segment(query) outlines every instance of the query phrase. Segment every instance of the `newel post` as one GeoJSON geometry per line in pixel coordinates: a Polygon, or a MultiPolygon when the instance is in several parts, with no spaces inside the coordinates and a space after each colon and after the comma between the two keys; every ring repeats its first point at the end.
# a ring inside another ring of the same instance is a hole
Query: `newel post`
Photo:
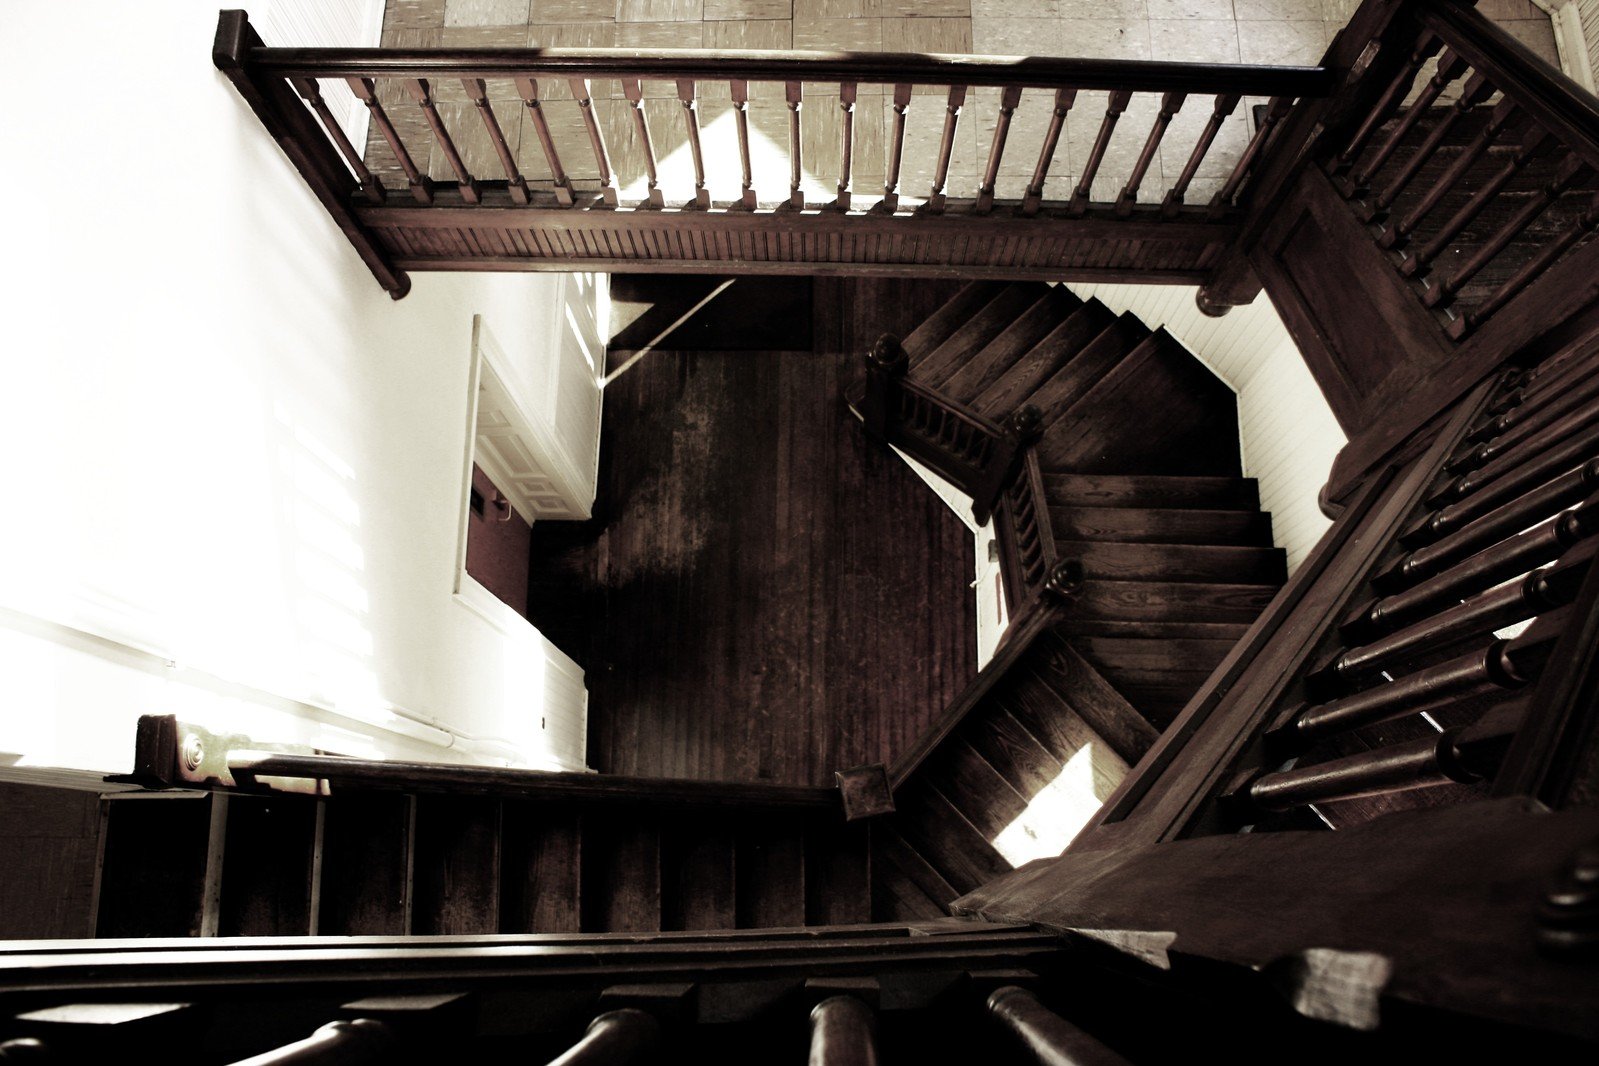
{"type": "Polygon", "coordinates": [[[877,442],[886,444],[898,418],[900,409],[899,396],[900,384],[908,369],[908,356],[896,337],[885,333],[880,337],[866,357],[866,378],[861,410],[865,430],[869,438],[877,442]]]}
{"type": "Polygon", "coordinates": [[[1036,443],[1043,434],[1043,412],[1035,405],[1026,405],[1019,409],[1005,422],[1003,434],[997,441],[973,491],[973,517],[980,525],[988,522],[1004,491],[1018,473],[1027,448],[1036,443]]]}

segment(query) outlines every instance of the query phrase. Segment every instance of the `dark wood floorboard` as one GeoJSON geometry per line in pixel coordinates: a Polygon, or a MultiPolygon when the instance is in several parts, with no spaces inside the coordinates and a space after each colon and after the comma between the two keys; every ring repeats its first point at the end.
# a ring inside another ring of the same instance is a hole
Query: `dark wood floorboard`
{"type": "Polygon", "coordinates": [[[866,347],[883,331],[905,332],[956,290],[947,283],[842,279],[814,284],[814,352],[652,352],[608,385],[597,519],[581,526],[536,525],[529,611],[537,625],[585,664],[590,695],[589,764],[601,772],[827,785],[836,769],[893,759],[975,674],[971,538],[959,520],[896,456],[869,444],[840,398],[840,382],[856,371],[866,347]]]}

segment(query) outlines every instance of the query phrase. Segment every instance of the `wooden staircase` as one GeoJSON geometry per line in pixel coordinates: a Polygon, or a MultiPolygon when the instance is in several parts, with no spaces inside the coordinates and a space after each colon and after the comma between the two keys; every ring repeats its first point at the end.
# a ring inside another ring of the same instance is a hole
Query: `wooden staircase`
{"type": "Polygon", "coordinates": [[[844,822],[836,810],[764,810],[742,806],[680,807],[626,803],[551,802],[477,795],[372,791],[324,797],[190,792],[118,793],[105,797],[105,856],[100,880],[97,936],[106,937],[217,935],[462,935],[508,933],[639,932],[816,926],[861,923],[871,918],[870,824],[844,822]]]}
{"type": "Polygon", "coordinates": [[[892,834],[880,829],[874,841],[879,920],[918,918],[1013,865],[1001,851],[1024,855],[1044,847],[1061,822],[1062,782],[1070,777],[1079,805],[1103,800],[1226,655],[1286,579],[1284,552],[1272,545],[1270,516],[1261,512],[1255,482],[1240,476],[1234,395],[1170,335],[1056,285],[980,281],[966,286],[901,341],[910,383],[971,423],[1008,426],[1012,415],[1030,405],[1040,413],[1032,436],[1055,558],[1075,561],[1082,577],[1069,602],[1036,634],[1016,619],[1029,605],[1011,603],[1012,625],[1027,647],[990,665],[1004,676],[980,679],[985,691],[900,785],[892,834]],[[900,881],[924,889],[927,900],[887,889],[900,881]]]}

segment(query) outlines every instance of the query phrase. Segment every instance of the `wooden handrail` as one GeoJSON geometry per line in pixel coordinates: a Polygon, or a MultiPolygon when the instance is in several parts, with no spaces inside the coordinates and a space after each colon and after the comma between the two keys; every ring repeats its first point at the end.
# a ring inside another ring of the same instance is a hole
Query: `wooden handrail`
{"type": "Polygon", "coordinates": [[[245,736],[216,734],[170,715],[148,715],[140,717],[133,772],[124,779],[156,788],[263,787],[267,785],[289,791],[322,792],[322,781],[334,789],[482,793],[529,798],[703,806],[735,805],[758,809],[838,809],[841,803],[837,787],[787,785],[758,782],[728,782],[549,771],[443,763],[426,763],[363,759],[301,751],[265,750],[245,736]]]}
{"type": "Polygon", "coordinates": [[[832,82],[1053,88],[1064,84],[1081,89],[1113,89],[1146,92],[1240,93],[1262,96],[1321,96],[1332,88],[1332,72],[1322,67],[1180,63],[1157,61],[945,54],[775,50],[671,49],[366,48],[288,48],[263,46],[250,49],[247,60],[263,73],[285,77],[510,78],[532,76],[556,78],[625,78],[832,82]]]}
{"type": "Polygon", "coordinates": [[[1011,670],[1041,634],[1050,631],[1060,619],[1060,608],[1054,596],[1043,596],[1017,612],[991,660],[923,733],[918,736],[913,747],[901,754],[888,768],[890,788],[897,791],[1011,670]]]}

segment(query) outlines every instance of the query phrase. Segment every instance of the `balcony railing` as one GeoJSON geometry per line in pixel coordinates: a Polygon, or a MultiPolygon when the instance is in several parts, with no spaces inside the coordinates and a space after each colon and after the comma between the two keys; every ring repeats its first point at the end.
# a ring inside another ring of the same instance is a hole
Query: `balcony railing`
{"type": "Polygon", "coordinates": [[[241,11],[220,18],[214,56],[391,294],[404,295],[407,270],[703,270],[716,264],[769,273],[882,273],[1201,281],[1229,244],[1256,168],[1294,102],[1330,91],[1328,69],[986,56],[706,50],[266,48],[241,11]],[[371,143],[357,146],[337,123],[323,94],[329,84],[347,86],[371,114],[371,143]],[[1241,104],[1269,99],[1249,134],[1241,104]]]}

